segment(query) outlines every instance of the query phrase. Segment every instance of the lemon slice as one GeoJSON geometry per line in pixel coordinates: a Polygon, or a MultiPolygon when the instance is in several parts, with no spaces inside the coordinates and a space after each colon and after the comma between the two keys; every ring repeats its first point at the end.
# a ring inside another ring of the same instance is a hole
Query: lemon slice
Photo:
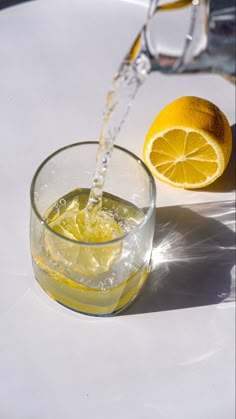
{"type": "Polygon", "coordinates": [[[229,123],[222,111],[212,103],[204,99],[191,96],[187,96],[179,98],[164,108],[155,119],[146,137],[143,150],[144,161],[150,169],[156,178],[173,186],[188,189],[202,188],[214,182],[224,171],[229,160],[232,148],[232,135],[229,123]]]}
{"type": "Polygon", "coordinates": [[[45,241],[46,249],[51,260],[61,264],[75,273],[79,273],[84,276],[92,276],[100,274],[107,271],[110,267],[120,255],[121,251],[121,243],[113,243],[101,245],[102,242],[112,241],[122,235],[122,229],[112,216],[108,213],[104,211],[100,211],[94,216],[88,216],[85,210],[71,212],[71,211],[64,212],[51,222],[49,226],[60,235],[56,235],[48,230],[45,233],[45,241]],[[75,241],[86,242],[85,245],[75,241]]]}

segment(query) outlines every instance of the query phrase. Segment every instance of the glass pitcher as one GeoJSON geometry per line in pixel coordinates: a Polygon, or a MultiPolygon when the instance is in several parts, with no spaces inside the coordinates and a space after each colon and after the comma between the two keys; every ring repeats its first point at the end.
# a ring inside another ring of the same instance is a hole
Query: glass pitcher
{"type": "Polygon", "coordinates": [[[169,3],[163,2],[156,0],[150,0],[148,19],[137,37],[127,58],[133,58],[137,51],[142,52],[148,57],[150,66],[150,71],[158,71],[164,73],[218,73],[235,82],[235,0],[181,0],[169,3]]]}

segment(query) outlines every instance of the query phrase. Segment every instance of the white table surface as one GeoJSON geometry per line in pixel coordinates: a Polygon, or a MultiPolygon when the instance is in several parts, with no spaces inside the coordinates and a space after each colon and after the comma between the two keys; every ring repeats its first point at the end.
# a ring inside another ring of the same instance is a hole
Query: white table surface
{"type": "MultiPolygon", "coordinates": [[[[114,318],[93,318],[70,311],[50,299],[36,284],[31,266],[29,247],[29,188],[34,171],[47,155],[64,145],[82,140],[98,139],[105,96],[115,70],[146,16],[146,0],[37,0],[6,8],[0,0],[0,131],[1,153],[0,176],[1,196],[0,215],[1,225],[0,280],[0,419],[107,419],[234,419],[235,329],[235,295],[233,287],[234,269],[234,177],[231,164],[225,175],[207,190],[197,192],[177,190],[157,182],[157,227],[153,257],[154,268],[144,292],[126,312],[114,318]],[[155,265],[157,251],[162,257],[161,264],[155,265]]],[[[152,74],[140,91],[117,142],[140,156],[146,132],[159,110],[175,98],[185,95],[197,95],[213,101],[224,111],[233,126],[235,122],[234,87],[217,75],[171,77],[152,74]]],[[[174,19],[170,27],[174,30],[174,19]]]]}

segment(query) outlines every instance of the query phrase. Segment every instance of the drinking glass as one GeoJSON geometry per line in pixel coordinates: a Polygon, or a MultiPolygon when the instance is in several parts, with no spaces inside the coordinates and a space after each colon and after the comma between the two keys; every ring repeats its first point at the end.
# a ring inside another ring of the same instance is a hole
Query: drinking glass
{"type": "Polygon", "coordinates": [[[106,224],[102,217],[100,232],[104,232],[103,241],[99,241],[96,235],[94,241],[84,241],[77,238],[78,214],[86,205],[95,170],[98,142],[81,142],[64,147],[51,155],[40,165],[34,176],[31,187],[31,250],[34,273],[38,282],[48,295],[61,304],[82,313],[100,316],[108,316],[118,313],[134,300],[146,281],[149,272],[155,221],[155,212],[156,192],[155,183],[151,173],[142,161],[128,150],[115,146],[110,164],[107,171],[102,203],[102,211],[114,220],[114,228],[119,230],[120,234],[115,239],[105,240],[106,224]]]}

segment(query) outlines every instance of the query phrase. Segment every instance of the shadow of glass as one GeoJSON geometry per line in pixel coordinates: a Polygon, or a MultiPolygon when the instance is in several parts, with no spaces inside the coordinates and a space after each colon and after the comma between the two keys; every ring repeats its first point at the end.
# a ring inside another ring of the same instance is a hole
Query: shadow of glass
{"type": "Polygon", "coordinates": [[[210,185],[206,187],[201,189],[201,191],[212,192],[227,192],[234,191],[235,189],[235,184],[236,180],[235,175],[236,163],[235,165],[236,147],[236,124],[235,124],[231,126],[233,141],[232,146],[232,150],[230,159],[225,171],[224,172],[217,180],[210,185]]]}
{"type": "Polygon", "coordinates": [[[161,208],[156,209],[156,225],[152,261],[153,259],[153,267],[146,284],[136,301],[125,311],[123,315],[153,312],[185,308],[214,304],[224,301],[231,301],[235,299],[235,280],[233,271],[235,264],[235,203],[230,201],[179,207],[180,206],[161,208]]]}
{"type": "Polygon", "coordinates": [[[25,3],[31,1],[36,1],[34,0],[0,0],[0,10],[21,4],[21,3],[25,3]]]}

